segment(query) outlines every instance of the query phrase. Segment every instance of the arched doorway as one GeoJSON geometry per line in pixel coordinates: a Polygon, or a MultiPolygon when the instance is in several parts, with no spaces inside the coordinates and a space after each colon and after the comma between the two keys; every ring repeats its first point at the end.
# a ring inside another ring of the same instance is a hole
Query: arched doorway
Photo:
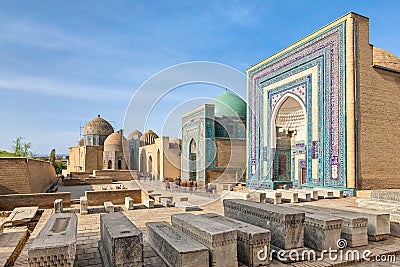
{"type": "Polygon", "coordinates": [[[140,171],[143,172],[147,172],[146,163],[146,153],[144,149],[141,150],[140,159],[140,171]]]}
{"type": "Polygon", "coordinates": [[[150,174],[152,174],[153,170],[152,167],[153,161],[151,156],[149,156],[148,161],[148,167],[147,165],[148,169],[147,172],[150,174]]]}
{"type": "Polygon", "coordinates": [[[190,178],[194,181],[196,181],[197,175],[197,167],[196,169],[197,160],[196,162],[197,156],[197,144],[195,140],[193,139],[192,139],[189,146],[189,178],[190,178]]]}
{"type": "Polygon", "coordinates": [[[112,161],[110,160],[109,159],[107,167],[108,169],[112,169],[112,161]]]}
{"type": "Polygon", "coordinates": [[[160,175],[160,179],[161,178],[160,165],[160,150],[158,150],[157,153],[157,174],[160,175]]]}
{"type": "Polygon", "coordinates": [[[122,169],[122,164],[121,160],[118,160],[118,168],[119,170],[122,169]]]}
{"type": "Polygon", "coordinates": [[[273,120],[271,132],[273,136],[272,137],[273,167],[273,180],[275,184],[283,184],[291,182],[296,182],[300,184],[306,183],[308,178],[305,164],[306,160],[306,144],[307,140],[306,127],[306,114],[304,105],[295,95],[288,94],[279,101],[272,118],[273,120]]]}
{"type": "Polygon", "coordinates": [[[134,150],[132,147],[130,150],[130,169],[133,170],[137,170],[137,165],[135,161],[136,161],[136,157],[134,156],[136,156],[134,152],[134,150]]]}

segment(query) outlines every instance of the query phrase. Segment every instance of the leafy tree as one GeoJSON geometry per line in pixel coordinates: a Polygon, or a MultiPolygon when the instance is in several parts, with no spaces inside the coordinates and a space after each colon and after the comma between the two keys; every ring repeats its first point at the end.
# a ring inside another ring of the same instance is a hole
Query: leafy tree
{"type": "Polygon", "coordinates": [[[54,166],[55,161],[56,151],[55,149],[52,149],[50,153],[50,157],[49,160],[54,166]]]}
{"type": "Polygon", "coordinates": [[[23,139],[25,138],[21,137],[17,137],[15,141],[13,141],[14,145],[12,146],[12,150],[14,153],[16,157],[35,157],[35,153],[31,151],[31,143],[29,142],[24,142],[23,139]]]}
{"type": "Polygon", "coordinates": [[[67,166],[66,165],[64,162],[56,161],[58,162],[54,162],[53,165],[55,169],[56,173],[57,174],[61,174],[63,169],[66,169],[67,166]]]}

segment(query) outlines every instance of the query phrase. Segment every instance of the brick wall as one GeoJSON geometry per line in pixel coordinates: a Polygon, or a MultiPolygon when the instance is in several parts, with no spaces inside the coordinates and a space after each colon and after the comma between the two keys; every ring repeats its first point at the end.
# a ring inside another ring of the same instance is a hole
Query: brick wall
{"type": "Polygon", "coordinates": [[[110,201],[114,204],[124,204],[125,202],[125,197],[130,197],[133,199],[134,203],[141,203],[142,201],[142,194],[140,189],[122,189],[118,190],[112,190],[90,191],[86,191],[85,194],[86,196],[88,201],[88,205],[92,206],[96,206],[103,205],[105,201],[110,201]]]}
{"type": "Polygon", "coordinates": [[[46,193],[24,194],[16,194],[0,195],[0,210],[5,211],[10,211],[17,207],[39,206],[39,208],[50,208],[54,207],[54,201],[57,199],[63,199],[63,207],[70,207],[71,193],[67,192],[60,192],[58,193],[46,193]]]}
{"type": "Polygon", "coordinates": [[[369,43],[369,36],[368,32],[369,28],[367,19],[359,18],[358,22],[359,63],[358,67],[359,73],[359,137],[358,141],[359,149],[359,164],[358,189],[374,189],[400,188],[400,136],[399,132],[400,126],[399,114],[400,100],[400,74],[395,72],[380,69],[373,67],[372,47],[369,43]]]}
{"type": "MultiPolygon", "coordinates": [[[[212,183],[231,182],[237,182],[238,178],[237,177],[238,175],[236,170],[207,170],[206,173],[208,182],[212,183]]],[[[239,175],[240,177],[240,172],[239,175]]]]}
{"type": "Polygon", "coordinates": [[[25,194],[42,192],[46,187],[56,180],[56,173],[51,163],[33,159],[21,158],[0,158],[0,195],[7,194],[16,194],[21,193],[25,194]]]}
{"type": "Polygon", "coordinates": [[[216,160],[217,166],[221,168],[225,168],[229,165],[230,168],[245,168],[246,164],[246,140],[230,139],[220,139],[216,138],[217,154],[216,160]]]}

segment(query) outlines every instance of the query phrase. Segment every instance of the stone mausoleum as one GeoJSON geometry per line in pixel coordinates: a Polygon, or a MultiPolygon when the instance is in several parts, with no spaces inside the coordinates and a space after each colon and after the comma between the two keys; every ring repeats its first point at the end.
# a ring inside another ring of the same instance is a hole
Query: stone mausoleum
{"type": "Polygon", "coordinates": [[[129,161],[129,154],[126,160],[124,156],[124,146],[127,150],[128,144],[126,139],[123,135],[123,129],[115,132],[111,124],[107,121],[99,116],[86,123],[83,129],[83,136],[76,147],[70,147],[67,168],[68,173],[82,173],[91,174],[95,170],[127,170],[128,168],[126,161],[129,161]]]}
{"type": "Polygon", "coordinates": [[[171,138],[164,136],[160,137],[150,129],[143,134],[138,130],[134,130],[128,137],[128,141],[130,162],[130,170],[136,170],[147,173],[160,180],[166,178],[173,180],[180,175],[181,153],[181,140],[178,138],[171,138]]]}
{"type": "Polygon", "coordinates": [[[181,175],[183,182],[191,179],[196,182],[199,186],[212,182],[235,182],[243,178],[243,174],[245,171],[246,143],[245,145],[246,135],[246,103],[241,98],[234,94],[227,91],[213,99],[210,103],[199,107],[182,115],[182,152],[181,175]]]}
{"type": "Polygon", "coordinates": [[[248,104],[247,136],[248,154],[248,187],[277,188],[283,185],[306,188],[315,187],[325,187],[343,189],[349,195],[360,189],[400,188],[400,165],[398,161],[400,157],[399,113],[400,99],[400,60],[392,54],[382,49],[374,47],[369,41],[369,18],[353,13],[349,13],[317,31],[247,69],[248,84],[247,88],[248,104]]]}

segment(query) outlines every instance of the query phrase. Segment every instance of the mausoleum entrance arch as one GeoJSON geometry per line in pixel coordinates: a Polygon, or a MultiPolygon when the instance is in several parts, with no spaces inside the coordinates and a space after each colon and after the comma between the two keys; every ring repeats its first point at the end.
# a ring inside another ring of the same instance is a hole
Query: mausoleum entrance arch
{"type": "Polygon", "coordinates": [[[276,104],[271,117],[271,155],[273,171],[272,178],[275,187],[286,184],[291,184],[294,182],[301,184],[306,183],[307,179],[306,174],[307,174],[305,165],[306,159],[307,135],[306,110],[302,101],[298,96],[286,92],[276,104]]]}

